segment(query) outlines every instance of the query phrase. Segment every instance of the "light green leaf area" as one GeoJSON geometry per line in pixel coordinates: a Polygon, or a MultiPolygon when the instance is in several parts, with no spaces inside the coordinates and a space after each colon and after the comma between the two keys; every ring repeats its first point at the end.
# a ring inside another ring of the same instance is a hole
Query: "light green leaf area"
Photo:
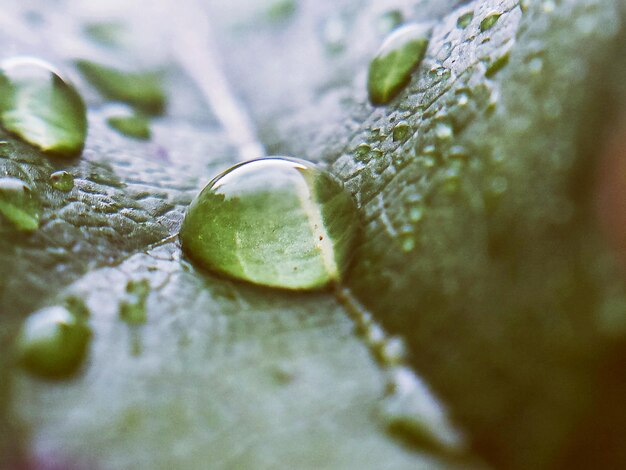
{"type": "MultiPolygon", "coordinates": [[[[602,137],[626,103],[622,1],[612,0],[528,1],[523,9],[513,0],[406,2],[403,21],[433,24],[427,52],[396,100],[384,107],[370,106],[366,84],[369,65],[384,38],[378,27],[384,9],[398,9],[398,2],[302,1],[281,23],[244,28],[260,3],[235,0],[204,5],[228,83],[247,111],[268,154],[290,155],[326,164],[356,198],[364,229],[345,283],[388,333],[404,339],[411,369],[427,384],[469,443],[467,455],[447,456],[432,446],[391,433],[385,415],[386,371],[374,360],[370,346],[377,337],[360,338],[348,310],[329,293],[293,293],[221,279],[190,264],[175,241],[186,207],[211,178],[238,161],[234,133],[225,131],[215,110],[191,108],[186,118],[166,115],[154,123],[151,142],[127,139],[108,127],[105,116],[94,108],[89,114],[90,134],[81,158],[62,167],[74,176],[74,188],[66,193],[50,188],[49,177],[60,165],[6,133],[0,155],[0,172],[25,181],[42,200],[41,227],[27,237],[9,232],[0,242],[0,467],[25,462],[80,468],[327,468],[331,469],[498,468],[623,468],[624,382],[622,373],[626,334],[624,283],[597,227],[593,205],[594,179],[602,137]],[[71,380],[52,382],[39,379],[17,368],[8,353],[22,321],[29,313],[64,302],[69,295],[84,300],[89,308],[93,339],[84,365],[71,380]],[[320,32],[324,23],[342,20],[342,52],[329,54],[320,32]],[[137,306],[142,321],[125,321],[123,304],[137,306]],[[482,33],[479,24],[495,11],[502,16],[482,33]],[[149,285],[136,296],[127,285],[149,285]],[[472,21],[457,21],[469,11],[475,12],[472,21]],[[494,62],[499,69],[485,76],[494,62]]],[[[180,68],[168,55],[163,64],[180,83],[168,83],[172,98],[194,92],[186,75],[203,76],[180,68]]],[[[156,14],[140,33],[157,37],[172,16],[156,14]]],[[[40,32],[50,45],[68,32],[49,28],[40,32]]],[[[7,27],[0,40],[19,45],[22,38],[7,27]]],[[[57,6],[41,5],[41,16],[58,17],[57,6]]],[[[17,6],[5,13],[19,25],[24,16],[17,6]]],[[[427,409],[433,397],[425,397],[414,409],[427,409]]],[[[420,413],[404,429],[419,423],[420,413]]]]}

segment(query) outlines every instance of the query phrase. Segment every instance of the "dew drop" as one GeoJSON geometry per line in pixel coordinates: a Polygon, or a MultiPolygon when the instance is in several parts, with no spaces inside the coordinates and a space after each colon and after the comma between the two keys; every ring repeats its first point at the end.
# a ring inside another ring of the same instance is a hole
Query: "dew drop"
{"type": "Polygon", "coordinates": [[[422,220],[424,214],[424,210],[422,206],[418,205],[419,206],[414,206],[410,208],[409,215],[409,219],[413,222],[418,222],[422,220]]]}
{"type": "Polygon", "coordinates": [[[371,150],[371,146],[366,143],[362,143],[358,145],[354,151],[354,155],[356,160],[360,162],[366,162],[370,159],[367,158],[371,150]]]}
{"type": "Polygon", "coordinates": [[[506,53],[495,60],[488,66],[484,76],[491,78],[505,66],[509,63],[509,53],[506,53]]]}
{"type": "Polygon", "coordinates": [[[16,355],[19,363],[24,369],[37,376],[49,378],[65,378],[75,373],[85,359],[89,342],[92,334],[85,318],[76,314],[64,306],[53,306],[42,309],[28,317],[22,327],[16,342],[16,355]]]}
{"type": "Polygon", "coordinates": [[[64,79],[52,66],[41,60],[25,57],[17,57],[0,62],[0,122],[4,128],[49,154],[64,157],[76,156],[81,152],[86,138],[87,128],[86,108],[82,99],[72,84],[64,79]]]}
{"type": "Polygon", "coordinates": [[[203,267],[229,277],[271,287],[291,289],[317,289],[339,280],[348,267],[359,226],[357,210],[351,197],[340,182],[329,173],[306,161],[284,157],[270,157],[249,161],[235,166],[213,179],[194,200],[187,211],[180,233],[182,248],[190,258],[203,267]]]}
{"type": "Polygon", "coordinates": [[[496,23],[501,16],[502,14],[497,12],[494,12],[490,13],[481,21],[480,26],[480,31],[483,32],[488,30],[492,28],[496,23]]]}
{"type": "Polygon", "coordinates": [[[39,199],[25,182],[17,178],[9,177],[0,178],[0,227],[6,219],[15,229],[27,232],[36,230],[38,228],[41,215],[41,207],[39,199]]]}
{"type": "Polygon", "coordinates": [[[457,27],[461,29],[465,29],[470,24],[473,19],[474,15],[474,11],[470,11],[458,17],[457,22],[457,27]]]}
{"type": "Polygon", "coordinates": [[[411,74],[417,67],[423,59],[429,40],[430,31],[426,26],[419,24],[410,24],[397,29],[386,39],[370,64],[368,76],[368,92],[371,103],[375,105],[382,105],[387,103],[397,96],[410,80],[411,74]]]}
{"type": "Polygon", "coordinates": [[[405,121],[400,121],[395,125],[392,133],[393,141],[398,142],[404,142],[409,136],[411,130],[409,124],[405,121]]]}
{"type": "Polygon", "coordinates": [[[461,107],[466,107],[469,103],[470,99],[468,94],[464,92],[460,92],[458,95],[457,100],[457,105],[461,107]]]}
{"type": "Polygon", "coordinates": [[[49,178],[50,183],[53,188],[63,192],[68,192],[72,190],[74,186],[74,178],[72,174],[64,170],[52,173],[49,178]]]}
{"type": "Polygon", "coordinates": [[[448,140],[452,138],[453,134],[453,130],[451,125],[447,122],[441,121],[436,124],[435,129],[435,134],[438,140],[448,140]]]}
{"type": "Polygon", "coordinates": [[[402,242],[402,250],[407,253],[413,251],[415,247],[415,239],[412,237],[406,237],[402,242]]]}

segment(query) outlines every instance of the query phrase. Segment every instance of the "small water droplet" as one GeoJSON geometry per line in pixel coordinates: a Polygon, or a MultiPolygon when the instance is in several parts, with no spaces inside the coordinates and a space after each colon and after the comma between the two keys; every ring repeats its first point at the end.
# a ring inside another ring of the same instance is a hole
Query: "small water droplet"
{"type": "Polygon", "coordinates": [[[413,251],[415,247],[415,239],[412,237],[407,237],[403,239],[402,244],[402,250],[407,253],[413,251]]]}
{"type": "Polygon", "coordinates": [[[424,209],[421,205],[417,205],[410,208],[409,213],[409,219],[413,222],[417,222],[421,221],[424,215],[424,209]]]}
{"type": "Polygon", "coordinates": [[[491,78],[505,66],[509,63],[509,53],[507,53],[494,60],[487,68],[485,74],[486,77],[491,78]]]}
{"type": "Polygon", "coordinates": [[[336,178],[309,162],[283,157],[269,157],[239,164],[213,179],[195,199],[187,211],[180,234],[183,249],[187,255],[204,267],[230,277],[266,286],[290,289],[312,289],[321,288],[339,280],[348,267],[359,224],[356,208],[351,197],[336,178]]]}
{"type": "Polygon", "coordinates": [[[356,161],[365,163],[369,160],[368,156],[369,156],[371,150],[371,146],[366,143],[362,143],[358,145],[354,151],[354,154],[356,161]]]}
{"type": "Polygon", "coordinates": [[[465,29],[470,24],[473,19],[474,15],[474,14],[473,10],[469,12],[465,13],[458,17],[457,22],[457,26],[461,29],[465,29]]]}
{"type": "Polygon", "coordinates": [[[435,134],[438,140],[450,140],[453,135],[453,128],[448,122],[444,121],[439,121],[435,126],[435,134]]]}
{"type": "Polygon", "coordinates": [[[48,378],[65,378],[75,373],[84,360],[91,335],[91,331],[85,318],[75,314],[65,307],[61,306],[53,306],[42,309],[28,317],[22,327],[16,342],[16,354],[19,364],[32,374],[48,378]]]}
{"type": "Polygon", "coordinates": [[[5,219],[16,229],[22,231],[33,231],[38,228],[41,215],[41,207],[39,199],[25,182],[17,178],[9,177],[0,178],[0,227],[5,219]]]}
{"type": "Polygon", "coordinates": [[[410,24],[397,29],[386,39],[370,64],[368,76],[368,88],[369,98],[372,104],[377,105],[386,104],[398,95],[410,80],[411,74],[420,63],[425,53],[429,40],[430,31],[426,26],[418,24],[410,24]]]}
{"type": "Polygon", "coordinates": [[[146,306],[146,302],[151,289],[147,279],[142,279],[137,281],[133,280],[127,282],[125,299],[120,302],[119,309],[119,315],[121,319],[130,324],[136,325],[146,323],[147,319],[146,306]]]}
{"type": "Polygon", "coordinates": [[[72,190],[74,186],[74,178],[72,174],[66,171],[58,171],[51,174],[49,178],[50,183],[53,188],[63,192],[68,192],[72,190]]]}
{"type": "Polygon", "coordinates": [[[411,130],[409,124],[405,121],[399,121],[394,127],[392,135],[393,141],[398,142],[404,142],[409,136],[411,130]]]}
{"type": "Polygon", "coordinates": [[[449,79],[451,75],[451,73],[450,69],[442,66],[435,66],[429,71],[429,75],[432,79],[436,80],[445,81],[449,79]]]}
{"type": "Polygon", "coordinates": [[[151,132],[148,119],[142,115],[136,114],[128,116],[112,116],[107,119],[107,124],[125,136],[140,140],[148,140],[151,136],[151,132]]]}
{"type": "Polygon", "coordinates": [[[491,12],[481,21],[480,26],[480,31],[482,32],[486,31],[490,29],[496,24],[498,20],[502,15],[501,13],[497,12],[491,12]]]}
{"type": "Polygon", "coordinates": [[[37,59],[25,57],[17,57],[3,61],[0,65],[0,121],[3,127],[29,143],[52,155],[70,157],[79,154],[83,148],[87,130],[86,108],[81,97],[71,83],[64,79],[50,64],[37,59]]]}
{"type": "Polygon", "coordinates": [[[556,4],[551,0],[546,0],[548,1],[544,1],[542,5],[542,9],[544,13],[551,13],[555,10],[556,6],[556,4]]]}

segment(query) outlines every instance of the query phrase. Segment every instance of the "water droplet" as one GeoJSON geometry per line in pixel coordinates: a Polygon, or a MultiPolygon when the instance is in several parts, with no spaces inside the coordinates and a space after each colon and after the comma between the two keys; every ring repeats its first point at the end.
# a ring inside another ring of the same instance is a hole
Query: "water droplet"
{"type": "Polygon", "coordinates": [[[50,183],[53,188],[63,192],[69,192],[74,186],[74,178],[72,174],[66,171],[58,171],[51,174],[49,178],[50,183]]]}
{"type": "Polygon", "coordinates": [[[448,140],[452,138],[453,134],[453,129],[449,122],[441,121],[436,124],[435,129],[435,134],[438,140],[448,140]]]}
{"type": "Polygon", "coordinates": [[[393,141],[398,142],[404,142],[409,136],[411,130],[409,124],[405,121],[399,121],[394,127],[392,135],[393,137],[393,141]]]}
{"type": "Polygon", "coordinates": [[[0,65],[0,120],[4,128],[47,153],[59,156],[74,156],[80,153],[84,145],[87,129],[86,109],[82,99],[72,84],[64,79],[52,66],[41,60],[25,57],[18,57],[4,61],[0,65]]]}
{"type": "Polygon", "coordinates": [[[74,313],[64,306],[52,306],[38,311],[27,318],[22,327],[16,343],[16,354],[20,365],[30,372],[38,376],[49,378],[65,378],[75,373],[84,360],[91,335],[91,331],[85,318],[74,313]]]}
{"type": "Polygon", "coordinates": [[[423,25],[411,24],[402,27],[394,31],[385,41],[370,64],[368,78],[368,91],[371,104],[380,105],[387,103],[397,96],[410,80],[411,74],[420,63],[425,53],[429,40],[429,29],[423,25]]]}
{"type": "Polygon", "coordinates": [[[164,111],[166,100],[161,84],[161,72],[142,72],[132,73],[126,72],[85,60],[79,60],[75,63],[82,74],[102,95],[111,100],[125,102],[148,114],[160,114],[164,111]]]}
{"type": "Polygon", "coordinates": [[[422,220],[424,213],[424,208],[420,205],[416,206],[414,206],[410,208],[409,213],[409,219],[413,222],[418,222],[422,220]]]}
{"type": "Polygon", "coordinates": [[[35,231],[39,226],[39,222],[41,214],[41,207],[39,199],[25,182],[17,178],[9,177],[0,178],[0,227],[5,219],[10,222],[12,226],[18,230],[25,231],[35,231]]]}
{"type": "Polygon", "coordinates": [[[468,105],[470,100],[470,99],[469,95],[465,92],[459,92],[457,98],[457,105],[460,107],[464,107],[468,105]]]}
{"type": "Polygon", "coordinates": [[[410,252],[414,250],[415,246],[415,239],[412,237],[406,237],[402,242],[402,250],[405,252],[410,252]]]}
{"type": "Polygon", "coordinates": [[[127,283],[126,290],[126,297],[120,302],[119,309],[119,315],[121,319],[130,324],[136,325],[146,323],[147,319],[146,308],[146,301],[150,292],[150,285],[147,279],[141,279],[143,280],[136,281],[132,280],[127,283]]]}
{"type": "Polygon", "coordinates": [[[371,150],[371,146],[369,144],[365,143],[360,143],[356,148],[354,152],[354,154],[356,161],[360,162],[365,163],[369,161],[368,154],[369,156],[371,150]]]}
{"type": "Polygon", "coordinates": [[[481,21],[480,26],[480,31],[483,32],[488,30],[492,28],[496,23],[501,16],[502,14],[497,12],[494,12],[490,13],[481,21]]]}
{"type": "Polygon", "coordinates": [[[107,119],[107,123],[116,130],[126,136],[140,140],[146,140],[151,138],[151,131],[149,125],[149,120],[143,116],[136,114],[128,116],[112,116],[107,119]]]}
{"type": "Polygon", "coordinates": [[[457,22],[457,26],[461,29],[465,29],[470,24],[473,19],[474,15],[474,11],[470,11],[458,17],[457,22]]]}
{"type": "Polygon", "coordinates": [[[484,76],[490,78],[492,77],[505,66],[509,63],[509,53],[506,53],[495,60],[488,66],[484,76]]]}
{"type": "Polygon", "coordinates": [[[404,19],[403,15],[401,11],[396,9],[385,12],[379,16],[378,21],[378,29],[382,34],[387,34],[399,26],[403,23],[404,19]]]}
{"type": "Polygon", "coordinates": [[[429,75],[432,79],[444,81],[449,79],[451,75],[451,73],[450,69],[445,67],[439,66],[435,66],[429,71],[429,75]]]}
{"type": "Polygon", "coordinates": [[[306,161],[282,157],[268,157],[236,165],[211,181],[189,206],[180,233],[182,246],[187,255],[204,267],[230,277],[267,286],[290,289],[317,289],[339,280],[348,267],[358,229],[358,216],[354,202],[341,183],[327,172],[306,161]]]}

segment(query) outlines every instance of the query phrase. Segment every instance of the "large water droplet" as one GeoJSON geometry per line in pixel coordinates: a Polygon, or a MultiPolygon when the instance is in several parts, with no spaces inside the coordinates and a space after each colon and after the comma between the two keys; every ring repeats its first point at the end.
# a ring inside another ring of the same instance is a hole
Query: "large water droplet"
{"type": "Polygon", "coordinates": [[[82,99],[72,84],[62,78],[52,66],[41,60],[25,57],[19,57],[6,60],[0,64],[0,121],[4,128],[47,153],[60,156],[74,156],[80,153],[84,145],[87,129],[86,109],[82,99]]]}
{"type": "Polygon", "coordinates": [[[15,228],[22,231],[35,231],[39,226],[39,222],[41,214],[41,207],[39,199],[25,182],[17,178],[9,177],[0,178],[0,227],[5,219],[15,228]]]}
{"type": "Polygon", "coordinates": [[[429,29],[423,25],[417,24],[410,24],[402,27],[394,31],[385,41],[370,64],[368,79],[368,90],[370,101],[375,105],[381,105],[389,102],[408,84],[411,74],[420,63],[425,53],[429,40],[429,29]]]}
{"type": "Polygon", "coordinates": [[[50,183],[53,188],[63,192],[69,192],[74,186],[74,178],[72,174],[66,171],[58,171],[51,174],[49,179],[50,183]]]}
{"type": "Polygon", "coordinates": [[[269,157],[236,165],[211,181],[190,205],[181,229],[180,236],[184,252],[199,264],[211,270],[234,278],[272,287],[292,289],[310,289],[321,288],[340,279],[347,269],[358,229],[358,216],[354,202],[337,179],[309,162],[283,157],[269,157]]]}
{"type": "Polygon", "coordinates": [[[19,364],[30,372],[41,377],[54,378],[61,378],[69,376],[77,370],[84,360],[91,335],[91,331],[85,318],[75,314],[67,308],[62,306],[52,306],[41,310],[28,317],[24,323],[16,343],[16,351],[19,364]]]}

